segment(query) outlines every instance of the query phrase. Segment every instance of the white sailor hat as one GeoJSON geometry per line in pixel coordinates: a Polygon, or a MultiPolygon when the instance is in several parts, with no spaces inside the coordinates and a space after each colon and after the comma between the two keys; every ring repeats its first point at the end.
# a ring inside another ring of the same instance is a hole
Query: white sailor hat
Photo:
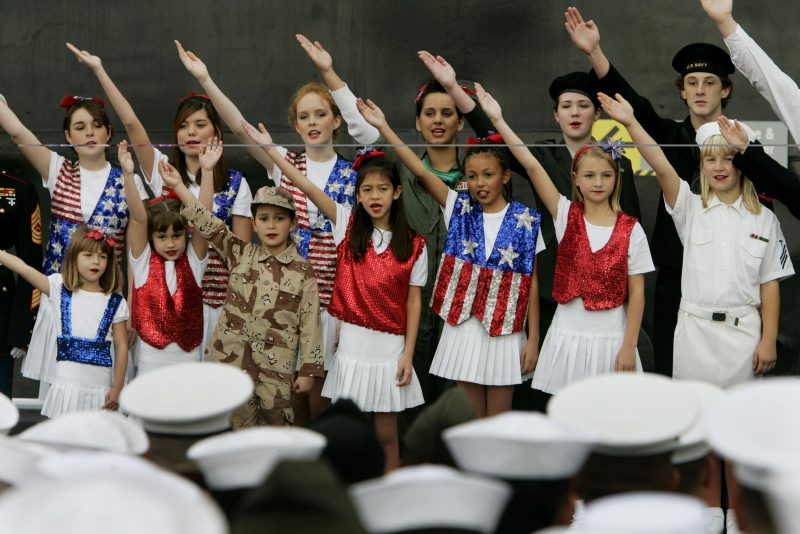
{"type": "Polygon", "coordinates": [[[35,534],[104,534],[111,532],[118,534],[171,534],[187,532],[194,534],[224,534],[228,532],[224,516],[212,500],[192,483],[167,473],[161,473],[157,476],[147,470],[136,474],[129,472],[90,476],[42,484],[22,490],[11,490],[0,496],[0,532],[35,534]]]}
{"type": "Polygon", "coordinates": [[[6,434],[19,422],[19,411],[10,399],[0,392],[0,434],[6,434]]]}
{"type": "Polygon", "coordinates": [[[598,499],[587,505],[585,514],[578,528],[574,531],[595,534],[705,534],[705,506],[698,498],[670,493],[652,492],[635,492],[614,495],[598,499]]]}
{"type": "Polygon", "coordinates": [[[579,471],[598,439],[593,434],[533,412],[508,412],[496,416],[464,423],[443,431],[443,438],[459,468],[468,471],[509,479],[548,480],[570,478],[579,471]]]}
{"type": "Polygon", "coordinates": [[[768,477],[768,481],[766,485],[767,500],[774,523],[780,533],[792,534],[800,532],[800,464],[796,459],[793,465],[789,466],[787,472],[776,473],[768,477]]]}
{"type": "Polygon", "coordinates": [[[140,455],[145,453],[149,447],[148,437],[139,423],[116,412],[96,410],[96,411],[75,412],[41,422],[22,432],[16,439],[41,444],[61,450],[84,449],[96,449],[125,454],[140,455]]]}
{"type": "Polygon", "coordinates": [[[672,464],[681,464],[697,460],[704,457],[710,452],[711,448],[707,441],[707,414],[725,394],[723,389],[715,385],[703,382],[683,380],[674,381],[688,389],[688,394],[694,395],[700,403],[701,409],[701,414],[690,428],[679,437],[678,447],[672,452],[672,464]]]}
{"type": "Polygon", "coordinates": [[[102,451],[75,450],[42,457],[36,465],[36,471],[53,481],[72,480],[96,476],[126,474],[143,475],[152,475],[160,479],[163,471],[151,462],[139,456],[102,451]]]}
{"type": "Polygon", "coordinates": [[[734,464],[734,470],[740,483],[753,489],[762,490],[766,488],[770,473],[785,470],[788,466],[797,465],[797,456],[800,449],[800,425],[792,424],[800,410],[800,381],[795,378],[767,378],[727,389],[725,396],[710,411],[708,419],[708,442],[717,453],[734,464]]]}
{"type": "Polygon", "coordinates": [[[254,385],[252,379],[242,370],[232,365],[209,362],[188,362],[161,368],[137,377],[123,388],[120,397],[120,408],[143,422],[145,429],[150,432],[172,435],[203,435],[230,429],[230,418],[233,411],[244,404],[253,395],[254,385]]]}
{"type": "Polygon", "coordinates": [[[350,486],[349,493],[367,531],[371,533],[386,533],[427,528],[457,528],[478,532],[493,532],[511,495],[511,490],[507,484],[499,481],[462,473],[446,466],[434,465],[422,465],[398,469],[380,478],[358,483],[350,486]]]}
{"type": "Polygon", "coordinates": [[[284,460],[317,460],[328,441],[324,436],[316,432],[300,428],[284,427],[259,427],[221,434],[196,442],[187,452],[187,457],[197,463],[201,470],[208,487],[215,490],[224,490],[257,487],[264,481],[278,462],[284,460]]]}
{"type": "Polygon", "coordinates": [[[659,375],[634,373],[610,373],[575,382],[558,391],[548,403],[547,410],[551,418],[596,434],[599,440],[593,452],[616,456],[645,456],[668,452],[677,446],[679,436],[687,430],[699,416],[699,402],[692,396],[686,394],[683,388],[669,379],[659,375]]]}
{"type": "Polygon", "coordinates": [[[36,444],[26,442],[0,435],[0,483],[20,488],[41,482],[44,478],[38,470],[37,465],[41,460],[56,453],[36,444]]]}
{"type": "MultiPolygon", "coordinates": [[[[696,131],[696,143],[701,146],[705,144],[711,137],[721,135],[721,131],[719,125],[716,121],[711,121],[700,126],[696,131]]],[[[746,124],[740,121],[736,121],[743,127],[750,141],[755,141],[756,137],[755,132],[746,124]]]]}

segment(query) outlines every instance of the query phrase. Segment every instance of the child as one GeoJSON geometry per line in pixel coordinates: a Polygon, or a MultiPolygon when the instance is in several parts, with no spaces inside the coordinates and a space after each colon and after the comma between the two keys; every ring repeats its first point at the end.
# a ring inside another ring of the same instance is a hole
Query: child
{"type": "MultiPolygon", "coordinates": [[[[421,307],[421,290],[427,275],[427,257],[424,239],[410,229],[406,220],[401,198],[402,187],[396,165],[385,158],[383,152],[367,148],[362,150],[353,165],[357,172],[355,209],[333,201],[309,179],[284,159],[274,147],[264,146],[266,152],[280,168],[320,209],[332,223],[338,261],[336,278],[329,312],[342,321],[339,344],[333,366],[325,382],[322,394],[333,399],[352,398],[362,411],[373,412],[377,433],[386,453],[387,470],[399,466],[399,451],[396,413],[423,403],[422,393],[413,366],[413,357],[421,307]]],[[[271,138],[261,123],[260,132],[245,122],[246,130],[255,142],[262,145],[272,145],[271,138]]]]}
{"type": "MultiPolygon", "coordinates": [[[[314,82],[303,85],[293,95],[288,114],[289,124],[300,136],[304,144],[304,152],[294,152],[278,146],[278,151],[336,202],[352,206],[355,187],[355,177],[351,162],[337,153],[332,144],[344,120],[347,124],[349,133],[358,143],[369,144],[378,138],[377,132],[362,119],[355,106],[355,97],[333,68],[332,56],[317,42],[313,43],[299,33],[295,38],[322,75],[325,85],[314,82]]],[[[336,263],[336,248],[332,235],[332,224],[311,200],[288,179],[266,154],[258,146],[248,146],[249,153],[265,167],[275,185],[292,193],[297,211],[297,223],[292,235],[302,256],[311,263],[316,273],[320,292],[321,320],[323,335],[324,366],[327,371],[332,364],[338,330],[338,321],[327,312],[332,292],[336,263]]],[[[188,52],[176,41],[180,57],[185,67],[198,81],[214,102],[223,120],[243,143],[251,143],[242,126],[243,116],[233,103],[212,80],[207,68],[195,54],[188,52]]],[[[308,397],[297,397],[296,414],[299,423],[304,423],[322,411],[329,404],[321,398],[322,381],[317,381],[308,397]]]]}
{"type": "MultiPolygon", "coordinates": [[[[173,144],[172,163],[181,175],[183,182],[196,198],[200,192],[202,177],[200,159],[206,140],[215,137],[222,141],[222,125],[213,104],[207,96],[193,93],[180,101],[173,124],[173,144]]],[[[152,145],[149,136],[131,106],[103,68],[100,58],[66,43],[80,63],[88,67],[96,76],[125,127],[141,167],[151,189],[156,195],[167,194],[167,189],[159,172],[159,162],[168,160],[167,156],[152,145]]],[[[226,168],[224,161],[220,156],[213,170],[213,214],[222,220],[243,242],[249,242],[251,237],[250,212],[251,193],[246,180],[238,171],[226,168]]],[[[210,249],[202,285],[204,326],[202,347],[206,347],[221,314],[227,288],[228,270],[214,249],[210,249]]]]}
{"type": "Polygon", "coordinates": [[[165,180],[185,205],[182,213],[217,250],[231,271],[223,313],[205,351],[210,359],[240,367],[250,375],[255,384],[255,396],[233,416],[233,425],[238,428],[257,425],[280,425],[293,424],[292,398],[293,394],[306,394],[313,386],[315,377],[323,376],[318,290],[313,268],[300,255],[289,235],[296,222],[294,201],[287,192],[271,187],[261,187],[252,202],[253,218],[252,224],[261,244],[244,242],[206,209],[183,184],[177,173],[163,174],[165,180]],[[296,359],[301,361],[295,377],[296,359]]]}
{"type": "Polygon", "coordinates": [[[636,220],[621,211],[619,203],[620,194],[619,163],[622,149],[612,145],[606,149],[586,145],[576,152],[573,162],[573,186],[572,201],[561,195],[541,165],[503,119],[499,104],[476,83],[480,104],[500,133],[511,146],[512,153],[525,168],[544,205],[552,216],[559,245],[552,294],[558,304],[551,326],[546,335],[531,386],[548,394],[554,394],[563,386],[586,377],[614,371],[642,371],[636,348],[644,306],[644,273],[653,270],[645,234],[636,220]]]}
{"type": "MultiPolygon", "coordinates": [[[[106,158],[106,147],[112,137],[113,131],[102,100],[89,97],[66,96],[60,104],[66,111],[63,123],[64,137],[78,156],[77,161],[71,161],[46,147],[24,125],[4,102],[0,102],[0,125],[8,133],[23,155],[42,177],[43,184],[51,196],[51,213],[50,228],[43,269],[45,275],[60,272],[72,233],[82,224],[101,229],[114,239],[117,254],[122,251],[128,216],[122,170],[110,165],[106,158]]],[[[56,326],[53,321],[54,313],[47,298],[42,297],[27,356],[22,365],[23,376],[51,383],[54,374],[55,360],[41,359],[56,352],[56,326]]],[[[137,175],[136,186],[142,196],[144,190],[137,175]]]]}
{"type": "Polygon", "coordinates": [[[47,276],[7,252],[0,251],[0,263],[17,273],[51,299],[57,333],[57,352],[43,357],[56,360],[54,378],[45,398],[42,414],[50,418],[77,411],[105,409],[116,410],[127,367],[127,342],[126,323],[129,314],[127,304],[119,292],[124,284],[119,264],[114,257],[115,241],[98,230],[80,226],[74,231],[63,257],[62,274],[55,273],[47,276]]]}
{"type": "Polygon", "coordinates": [[[510,179],[507,151],[495,145],[504,142],[497,136],[484,140],[473,140],[462,165],[470,192],[457,193],[449,188],[417,158],[388,125],[382,112],[373,102],[359,102],[359,108],[369,122],[376,126],[404,163],[419,179],[443,210],[448,232],[430,307],[446,321],[431,367],[432,374],[457,381],[467,392],[479,416],[493,415],[510,409],[514,384],[522,383],[522,375],[532,372],[538,350],[538,288],[535,273],[535,254],[544,248],[538,232],[539,216],[537,212],[515,201],[508,202],[503,189],[510,179]],[[529,334],[527,341],[522,327],[527,318],[529,334]]]}
{"type": "Polygon", "coordinates": [[[697,130],[697,141],[701,148],[700,180],[701,195],[692,193],[687,183],[680,178],[661,150],[636,120],[631,105],[619,95],[614,100],[601,92],[600,99],[605,112],[626,127],[643,156],[655,171],[664,197],[666,209],[672,217],[684,248],[681,302],[674,342],[674,378],[703,380],[725,388],[747,381],[772,369],[776,360],[776,341],[779,313],[779,281],[795,273],[780,226],[774,214],[760,205],[754,186],[733,164],[736,147],[729,145],[721,134],[720,123],[730,130],[727,119],[704,125],[697,130]]]}
{"type": "MultiPolygon", "coordinates": [[[[180,213],[181,202],[175,197],[160,197],[150,200],[145,209],[133,184],[133,159],[127,148],[127,144],[124,140],[119,146],[119,160],[125,174],[125,192],[129,201],[130,221],[128,231],[128,259],[133,278],[133,325],[139,336],[135,351],[137,374],[143,374],[161,367],[181,362],[201,360],[203,330],[201,285],[204,270],[207,264],[207,242],[200,232],[193,232],[191,246],[187,249],[187,223],[180,213]]],[[[201,186],[201,202],[208,207],[211,205],[213,169],[222,152],[222,147],[214,138],[200,157],[206,185],[201,186]]],[[[180,178],[176,170],[164,161],[159,161],[160,175],[175,174],[174,179],[180,178]]]]}

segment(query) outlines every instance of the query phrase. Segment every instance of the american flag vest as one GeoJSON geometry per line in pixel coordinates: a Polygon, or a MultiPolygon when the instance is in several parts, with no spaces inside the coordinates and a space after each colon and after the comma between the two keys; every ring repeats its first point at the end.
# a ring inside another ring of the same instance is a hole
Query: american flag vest
{"type": "Polygon", "coordinates": [[[60,272],[69,241],[76,228],[83,224],[93,229],[98,229],[115,240],[115,252],[118,258],[123,251],[125,232],[128,220],[128,210],[124,192],[124,176],[120,168],[112,167],[102,193],[89,220],[84,221],[81,206],[81,178],[79,162],[64,160],[58,175],[51,200],[51,216],[49,240],[46,248],[43,269],[43,274],[48,275],[60,272]]]}
{"type": "MultiPolygon", "coordinates": [[[[229,271],[219,255],[213,247],[209,247],[207,267],[202,280],[202,287],[203,303],[213,308],[217,308],[224,305],[228,286],[229,271]]],[[[214,194],[212,211],[213,215],[221,220],[230,228],[232,224],[232,208],[238,195],[241,184],[244,178],[241,173],[233,169],[228,169],[229,179],[227,186],[221,191],[214,194]]],[[[167,194],[171,189],[165,185],[162,189],[162,194],[167,194]]]]}
{"type": "Polygon", "coordinates": [[[482,206],[467,193],[460,193],[454,206],[432,296],[431,308],[449,324],[455,326],[475,315],[491,337],[522,331],[527,314],[531,279],[533,272],[537,239],[541,220],[538,212],[516,201],[509,204],[491,253],[486,260],[482,206]]]}
{"type": "MultiPolygon", "coordinates": [[[[337,250],[333,235],[333,228],[329,219],[319,212],[315,224],[311,227],[308,214],[308,201],[306,195],[295,186],[286,176],[282,175],[279,186],[292,194],[295,201],[297,225],[292,235],[300,253],[314,267],[319,289],[320,306],[324,308],[329,305],[332,294],[337,262],[337,250]]],[[[336,162],[324,188],[324,192],[337,203],[352,207],[355,195],[356,173],[352,168],[352,163],[337,154],[336,162]]],[[[305,175],[306,173],[306,153],[287,152],[286,159],[305,175]]]]}

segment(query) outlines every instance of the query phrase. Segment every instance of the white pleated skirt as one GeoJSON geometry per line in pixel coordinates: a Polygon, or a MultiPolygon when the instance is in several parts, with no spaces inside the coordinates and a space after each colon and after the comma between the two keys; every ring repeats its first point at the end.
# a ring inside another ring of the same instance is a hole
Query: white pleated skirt
{"type": "Polygon", "coordinates": [[[430,373],[448,379],[478,384],[500,386],[518,384],[531,376],[521,374],[520,354],[527,340],[527,334],[523,331],[500,336],[491,337],[478,319],[473,316],[456,326],[445,323],[430,369],[430,373]]]}
{"type": "Polygon", "coordinates": [[[57,338],[58,334],[56,320],[56,313],[48,296],[42,293],[35,323],[32,332],[30,343],[25,357],[20,368],[24,377],[49,383],[55,380],[56,372],[57,338]]]}
{"type": "Polygon", "coordinates": [[[203,305],[203,338],[200,347],[200,355],[201,361],[209,361],[209,359],[205,352],[205,349],[212,338],[218,322],[223,312],[224,305],[215,308],[205,303],[203,305]]]}
{"type": "Polygon", "coordinates": [[[398,412],[424,403],[422,392],[416,373],[412,372],[412,381],[407,385],[399,387],[396,378],[398,362],[404,351],[405,340],[404,336],[378,332],[341,321],[341,327],[338,348],[333,364],[323,386],[322,395],[335,401],[341,398],[351,398],[364,412],[398,412]]]}
{"type": "Polygon", "coordinates": [[[140,338],[135,346],[136,375],[138,376],[164,367],[181,363],[201,361],[201,346],[190,352],[183,351],[176,343],[170,343],[163,349],[159,349],[148,344],[140,338]]]}
{"type": "MultiPolygon", "coordinates": [[[[585,310],[582,299],[576,297],[567,303],[558,305],[553,320],[544,340],[532,381],[532,388],[552,394],[569,384],[585,378],[613,372],[618,353],[623,343],[626,325],[626,315],[624,307],[620,306],[609,310],[593,311],[585,310]]],[[[637,350],[636,359],[636,372],[642,372],[641,362],[637,350]]]]}
{"type": "MultiPolygon", "coordinates": [[[[329,371],[332,367],[336,352],[338,338],[342,322],[328,313],[327,308],[321,310],[320,315],[320,322],[322,329],[322,347],[324,360],[323,362],[325,372],[329,371]]],[[[295,370],[300,371],[302,363],[298,356],[295,370]]]]}
{"type": "Polygon", "coordinates": [[[112,386],[113,372],[112,368],[67,361],[57,361],[56,366],[56,376],[46,394],[41,414],[53,418],[68,413],[91,410],[99,410],[104,407],[106,395],[112,386]]]}

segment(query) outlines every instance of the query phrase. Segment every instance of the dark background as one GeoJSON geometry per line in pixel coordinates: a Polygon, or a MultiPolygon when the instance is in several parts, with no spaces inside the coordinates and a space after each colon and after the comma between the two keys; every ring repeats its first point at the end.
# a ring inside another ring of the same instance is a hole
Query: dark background
{"type": "MultiPolygon", "coordinates": [[[[321,78],[294,39],[295,32],[320,41],[333,55],[335,68],[357,94],[374,99],[408,142],[420,142],[414,131],[414,98],[427,73],[415,55],[422,48],[447,57],[462,79],[481,81],[503,105],[506,118],[527,142],[556,135],[547,88],[554,76],[588,67],[584,56],[573,47],[564,29],[564,11],[570,3],[559,1],[459,0],[421,1],[220,1],[198,0],[192,2],[45,0],[30,2],[3,0],[0,23],[0,90],[24,123],[45,143],[62,143],[60,99],[67,94],[103,96],[96,78],[63,47],[66,40],[101,57],[109,74],[132,104],[155,143],[170,143],[172,121],[179,98],[200,88],[180,64],[172,41],[176,38],[205,61],[215,81],[240,107],[247,119],[265,122],[280,143],[298,143],[300,139],[287,125],[286,111],[292,91],[307,81],[321,78]]],[[[678,75],[669,67],[673,54],[686,43],[702,40],[724,46],[721,37],[696,0],[646,1],[598,0],[577,2],[584,15],[599,24],[604,52],[629,80],[664,116],[682,119],[687,113],[673,82],[678,75]]],[[[794,0],[756,2],[735,0],[734,16],[788,74],[800,81],[799,35],[800,9],[794,0]]],[[[768,105],[738,72],[733,76],[735,89],[726,115],[744,120],[776,120],[768,105]]],[[[796,276],[782,284],[782,335],[796,336],[800,298],[796,276]]],[[[0,168],[40,185],[39,178],[4,134],[0,134],[0,168]]],[[[245,172],[253,189],[265,183],[265,172],[239,148],[226,149],[228,164],[245,172]]],[[[640,177],[637,182],[647,232],[651,230],[658,193],[654,178],[640,177]]],[[[800,224],[780,205],[777,210],[796,265],[800,264],[800,224]]],[[[124,138],[115,116],[110,114],[118,131],[113,142],[124,138]]],[[[799,157],[796,149],[789,149],[791,167],[799,157]]],[[[651,318],[648,312],[643,326],[650,330],[651,318]]]]}

